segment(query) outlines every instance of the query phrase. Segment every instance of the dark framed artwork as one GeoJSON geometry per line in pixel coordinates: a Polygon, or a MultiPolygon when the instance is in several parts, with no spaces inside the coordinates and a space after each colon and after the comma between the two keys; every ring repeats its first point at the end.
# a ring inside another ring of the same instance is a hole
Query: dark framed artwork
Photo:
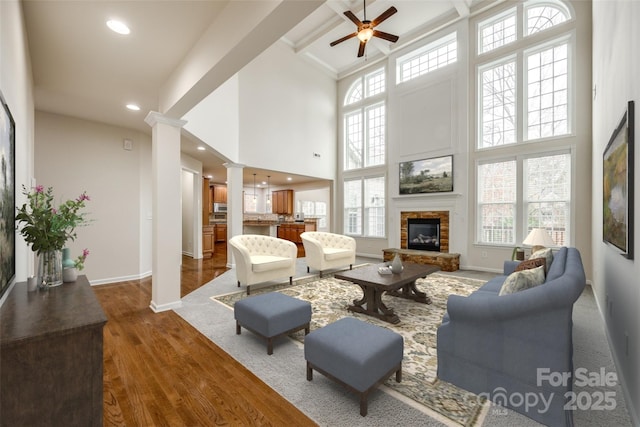
{"type": "Polygon", "coordinates": [[[15,205],[15,123],[2,93],[0,93],[0,101],[2,105],[0,113],[0,297],[2,297],[11,284],[15,277],[15,205]]]}
{"type": "Polygon", "coordinates": [[[427,193],[453,192],[453,155],[446,156],[403,162],[399,164],[399,191],[400,195],[427,193]]]}
{"type": "Polygon", "coordinates": [[[603,153],[603,240],[613,247],[628,259],[633,259],[634,191],[633,185],[634,181],[634,101],[628,101],[627,110],[612,135],[603,153]]]}

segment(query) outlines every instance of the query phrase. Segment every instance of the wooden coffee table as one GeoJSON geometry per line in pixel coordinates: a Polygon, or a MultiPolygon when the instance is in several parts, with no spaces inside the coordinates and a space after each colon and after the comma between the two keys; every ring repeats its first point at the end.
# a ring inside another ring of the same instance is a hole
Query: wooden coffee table
{"type": "Polygon", "coordinates": [[[369,315],[394,324],[400,323],[400,319],[394,311],[383,303],[381,298],[384,293],[397,297],[413,300],[420,303],[431,304],[430,298],[423,292],[417,290],[415,281],[419,278],[424,278],[430,274],[440,270],[438,266],[409,263],[405,263],[402,273],[385,275],[378,272],[378,268],[386,265],[380,264],[358,268],[335,274],[334,277],[352,282],[360,286],[363,291],[363,298],[359,300],[354,300],[352,305],[348,306],[348,310],[369,315]]]}

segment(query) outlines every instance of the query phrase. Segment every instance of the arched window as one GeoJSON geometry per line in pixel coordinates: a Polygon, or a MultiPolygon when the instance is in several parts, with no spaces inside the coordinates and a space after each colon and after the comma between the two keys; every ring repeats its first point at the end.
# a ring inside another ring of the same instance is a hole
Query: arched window
{"type": "Polygon", "coordinates": [[[359,102],[363,99],[363,88],[362,79],[357,79],[352,85],[347,92],[345,99],[344,105],[348,105],[359,102]]]}
{"type": "Polygon", "coordinates": [[[568,20],[570,17],[569,11],[559,4],[551,3],[533,3],[526,8],[526,25],[527,23],[526,35],[531,35],[552,27],[568,20]]]}

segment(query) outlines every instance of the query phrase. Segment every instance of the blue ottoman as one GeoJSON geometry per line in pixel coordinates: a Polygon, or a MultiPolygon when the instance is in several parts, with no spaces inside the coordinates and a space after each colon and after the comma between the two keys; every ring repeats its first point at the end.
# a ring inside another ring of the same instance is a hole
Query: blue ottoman
{"type": "Polygon", "coordinates": [[[270,356],[273,352],[273,338],[305,328],[305,335],[309,333],[311,314],[311,304],[277,292],[272,292],[264,294],[245,298],[235,303],[234,310],[234,316],[236,320],[236,334],[241,334],[241,326],[267,339],[267,352],[270,356]]]}
{"type": "Polygon", "coordinates": [[[369,393],[382,383],[395,372],[397,382],[401,382],[403,351],[403,340],[402,336],[385,328],[373,325],[350,317],[346,317],[312,332],[305,337],[304,350],[307,367],[307,380],[311,381],[314,369],[360,395],[360,416],[367,416],[367,401],[369,393]]]}

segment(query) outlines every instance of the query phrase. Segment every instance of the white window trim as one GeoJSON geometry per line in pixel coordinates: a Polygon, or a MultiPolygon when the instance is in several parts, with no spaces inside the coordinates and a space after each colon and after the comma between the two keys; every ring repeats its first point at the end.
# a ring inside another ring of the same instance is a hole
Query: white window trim
{"type": "Polygon", "coordinates": [[[428,55],[431,51],[436,50],[443,46],[450,44],[452,42],[456,42],[456,58],[459,58],[458,33],[456,29],[455,31],[439,38],[395,59],[396,77],[396,86],[404,84],[429,74],[436,71],[447,67],[453,65],[459,61],[456,59],[455,63],[448,64],[407,79],[402,80],[402,74],[401,70],[404,63],[409,62],[424,55],[428,55]]]}

